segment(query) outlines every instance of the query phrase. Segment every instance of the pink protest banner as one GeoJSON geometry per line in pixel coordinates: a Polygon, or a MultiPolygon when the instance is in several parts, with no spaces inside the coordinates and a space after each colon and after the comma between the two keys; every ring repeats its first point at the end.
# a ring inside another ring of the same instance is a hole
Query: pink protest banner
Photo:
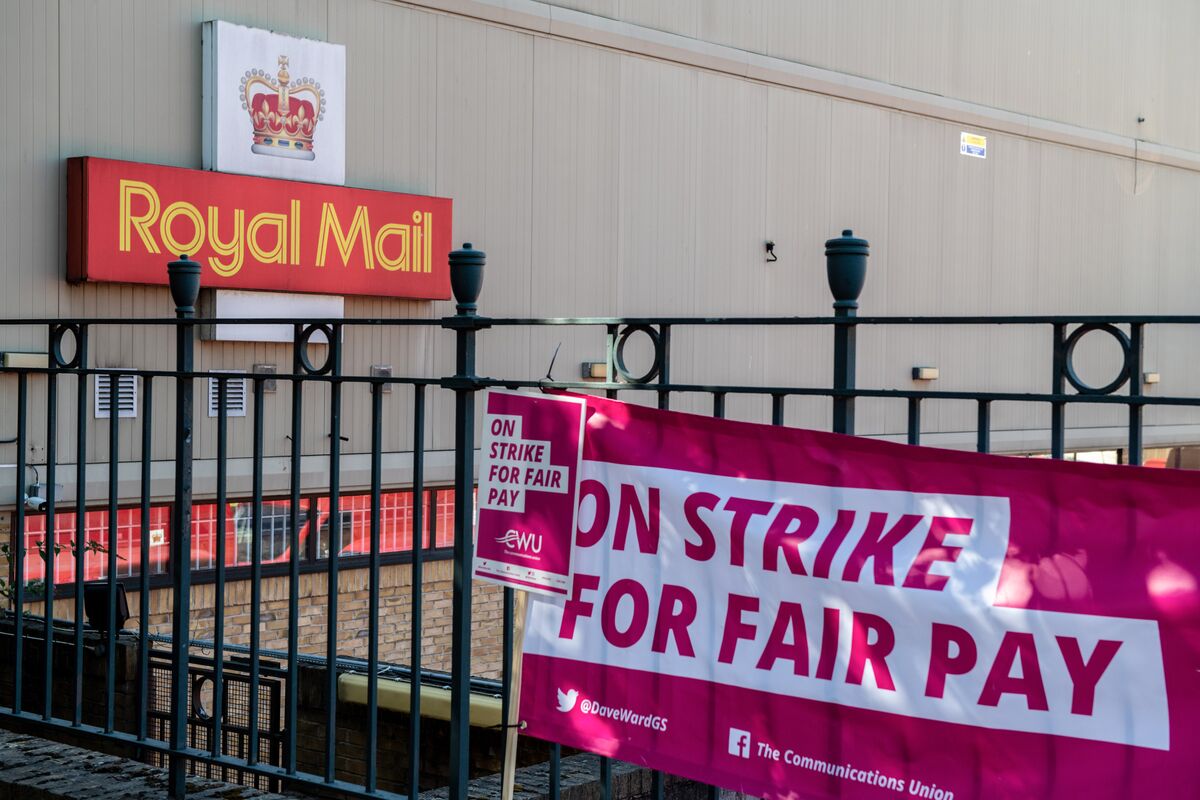
{"type": "Polygon", "coordinates": [[[584,399],[560,394],[532,394],[493,389],[484,394],[484,412],[478,496],[479,513],[475,547],[474,577],[523,590],[561,596],[567,593],[571,572],[572,536],[575,529],[576,491],[582,444],[584,399]]]}
{"type": "Polygon", "coordinates": [[[1199,796],[1200,713],[1200,476],[1182,472],[978,455],[678,414],[588,398],[571,589],[567,600],[531,599],[525,635],[520,713],[528,734],[766,798],[1135,798],[1199,796]]]}

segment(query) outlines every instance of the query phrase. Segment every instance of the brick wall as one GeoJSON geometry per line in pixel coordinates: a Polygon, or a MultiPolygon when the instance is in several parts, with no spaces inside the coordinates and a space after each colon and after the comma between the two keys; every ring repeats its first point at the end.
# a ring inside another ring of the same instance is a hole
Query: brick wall
{"type": "MultiPolygon", "coordinates": [[[[107,658],[101,649],[103,638],[94,632],[84,635],[82,697],[79,707],[82,723],[102,727],[106,720],[107,705],[106,690],[107,658]]],[[[114,729],[126,733],[137,732],[136,642],[118,639],[115,650],[114,695],[114,729]]],[[[71,720],[75,712],[75,662],[74,635],[72,631],[56,630],[53,639],[53,670],[51,686],[52,715],[60,719],[71,720]]],[[[23,680],[22,703],[25,712],[41,713],[45,697],[44,664],[44,628],[38,620],[26,620],[22,663],[23,680]]],[[[0,681],[0,705],[11,709],[13,702],[14,674],[14,640],[12,619],[0,620],[0,681]]],[[[133,748],[114,741],[100,741],[65,729],[54,733],[62,741],[125,756],[133,755],[133,748]]],[[[5,724],[20,727],[10,720],[5,724]]]]}
{"type": "MultiPolygon", "coordinates": [[[[421,649],[424,668],[450,671],[453,561],[439,560],[423,564],[421,649]]],[[[410,663],[412,575],[410,564],[394,564],[380,568],[379,658],[382,662],[410,663]]],[[[476,676],[500,678],[502,658],[503,589],[491,584],[475,583],[473,590],[472,631],[472,671],[476,676]]],[[[368,569],[342,569],[338,582],[338,654],[366,658],[368,645],[369,575],[368,569]]],[[[299,585],[299,642],[302,653],[325,655],[328,576],[324,573],[301,574],[299,585]]],[[[288,582],[287,576],[265,578],[261,583],[260,626],[263,649],[287,650],[288,582]]],[[[251,625],[250,581],[229,581],[225,588],[225,642],[248,645],[251,625]]],[[[215,584],[194,584],[191,594],[191,628],[193,638],[212,639],[215,614],[215,584]]],[[[163,588],[149,591],[151,633],[171,634],[171,589],[163,588]]],[[[136,628],[141,594],[132,589],[128,592],[131,620],[125,628],[136,628]]],[[[57,619],[72,619],[74,601],[55,600],[54,613],[57,619]]],[[[26,609],[34,615],[43,613],[41,603],[30,603],[26,609]]]]}

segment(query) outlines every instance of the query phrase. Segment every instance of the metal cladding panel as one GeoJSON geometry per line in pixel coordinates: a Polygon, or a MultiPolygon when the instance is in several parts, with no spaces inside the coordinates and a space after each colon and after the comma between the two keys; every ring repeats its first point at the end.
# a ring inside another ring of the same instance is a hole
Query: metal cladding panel
{"type": "MultiPolygon", "coordinates": [[[[767,178],[766,143],[767,87],[719,75],[703,73],[699,76],[697,105],[699,141],[696,205],[696,251],[699,256],[690,280],[694,288],[693,314],[704,314],[701,309],[722,303],[735,315],[750,315],[766,308],[765,211],[767,178]]],[[[677,376],[689,381],[688,372],[701,381],[718,368],[734,383],[767,385],[768,369],[763,328],[752,328],[732,332],[714,328],[698,328],[682,332],[676,341],[693,343],[692,367],[677,376]]],[[[728,413],[732,416],[748,414],[761,418],[769,413],[769,401],[764,397],[729,398],[728,413]]]]}
{"type": "Polygon", "coordinates": [[[695,0],[658,0],[658,2],[643,2],[643,0],[619,0],[618,12],[614,18],[657,30],[665,31],[693,38],[700,38],[700,19],[703,5],[695,0]]]}
{"type": "MultiPolygon", "coordinates": [[[[987,159],[958,155],[959,125],[429,10],[373,0],[240,3],[213,0],[121,6],[24,1],[0,9],[0,54],[19,113],[0,117],[0,244],[0,315],[157,317],[171,312],[168,293],[159,287],[69,286],[63,281],[66,158],[87,155],[197,168],[200,160],[200,22],[214,17],[343,43],[348,52],[348,184],[455,199],[454,242],[473,241],[489,254],[481,310],[486,315],[826,314],[830,307],[821,243],[847,226],[872,242],[861,314],[1125,312],[1192,313],[1200,284],[1194,265],[1200,249],[1200,174],[988,131],[987,159]],[[779,262],[766,263],[762,242],[775,240],[779,262]]],[[[563,0],[562,6],[987,105],[1200,150],[1200,97],[1193,92],[1200,7],[1186,0],[1145,4],[1062,2],[896,4],[879,0],[760,0],[746,4],[714,0],[563,0]]],[[[970,331],[860,330],[859,386],[908,388],[910,367],[927,360],[941,369],[937,389],[1048,390],[1050,331],[1041,327],[970,331]]],[[[818,329],[680,329],[673,332],[673,379],[828,385],[832,336],[818,329]]],[[[560,341],[555,377],[574,378],[581,361],[603,360],[604,329],[492,329],[479,334],[480,374],[541,377],[560,341]]],[[[454,336],[441,330],[346,329],[346,371],[364,375],[372,364],[391,364],[397,376],[452,373],[454,336]]],[[[129,326],[96,332],[90,359],[97,366],[171,367],[174,343],[129,326]]],[[[1162,372],[1161,394],[1200,393],[1192,362],[1197,333],[1165,328],[1147,338],[1145,367],[1162,372]]],[[[254,363],[292,364],[288,345],[205,342],[196,348],[200,368],[249,369],[254,363]]],[[[349,297],[346,316],[441,317],[453,303],[349,297]]],[[[329,390],[309,385],[304,405],[305,454],[328,451],[329,390]]],[[[385,449],[411,446],[411,390],[401,386],[385,399],[385,449]]],[[[268,456],[288,453],[290,390],[283,384],[265,399],[268,456]]],[[[346,452],[369,448],[369,397],[358,387],[344,390],[346,452]]],[[[970,403],[926,403],[924,430],[969,433],[975,417],[970,403]]],[[[903,433],[904,402],[860,402],[859,431],[903,433]]],[[[453,443],[448,393],[428,393],[429,449],[446,449],[453,443]]],[[[1045,428],[1045,409],[998,403],[995,428],[1045,428]]],[[[162,380],[155,397],[156,458],[170,448],[172,386],[162,380]]],[[[787,424],[827,427],[828,401],[790,399],[787,424]]],[[[45,343],[43,331],[0,331],[0,347],[34,349],[45,343]]],[[[31,396],[32,459],[44,452],[45,404],[31,396]]],[[[1111,411],[1071,409],[1071,426],[1121,425],[1111,411]]],[[[729,400],[730,417],[769,420],[769,402],[729,400]]],[[[197,456],[213,457],[215,425],[197,417],[197,456]]],[[[1099,379],[1112,364],[1099,346],[1080,357],[1099,379]]],[[[1147,423],[1195,421],[1195,411],[1151,410],[1147,423]]],[[[59,414],[74,419],[74,379],[61,380],[59,414]]],[[[90,426],[89,457],[105,458],[107,430],[90,426]]],[[[125,420],[121,454],[136,457],[138,426],[125,420]]],[[[709,412],[711,397],[673,399],[677,407],[709,412]]],[[[248,418],[230,424],[233,443],[245,443],[248,418]]],[[[71,459],[75,445],[64,423],[58,449],[71,459]]],[[[0,404],[12,403],[15,382],[0,380],[0,404]]]]}
{"type": "Polygon", "coordinates": [[[1200,69],[1200,51],[1193,45],[1200,30],[1200,6],[1190,0],[1155,0],[1133,4],[1122,0],[1019,0],[1004,3],[952,0],[899,3],[883,0],[679,0],[669,2],[548,0],[549,5],[590,12],[652,29],[1034,116],[1190,149],[1200,149],[1200,98],[1194,90],[1194,77],[1200,69]]]}
{"type": "Polygon", "coordinates": [[[562,2],[554,4],[561,7],[613,19],[619,18],[623,0],[562,0],[562,2]]]}
{"type": "MultiPolygon", "coordinates": [[[[5,4],[0,32],[0,65],[8,78],[9,112],[0,116],[0,287],[0,297],[11,298],[0,303],[5,312],[52,316],[58,313],[58,274],[52,267],[60,257],[62,231],[56,224],[61,214],[63,170],[59,163],[60,113],[54,98],[59,82],[58,10],[53,4],[29,1],[5,4]]],[[[40,343],[35,333],[23,332],[0,343],[12,349],[32,349],[40,343]]]]}
{"type": "Polygon", "coordinates": [[[661,62],[633,57],[622,57],[620,81],[620,146],[618,163],[620,220],[617,234],[620,250],[616,266],[617,282],[614,307],[621,307],[623,315],[684,314],[694,308],[692,271],[701,255],[696,252],[696,194],[698,190],[699,129],[697,98],[699,76],[696,71],[661,62]]]}
{"type": "MultiPolygon", "coordinates": [[[[765,250],[751,247],[747,252],[758,258],[749,267],[760,274],[761,302],[765,312],[778,315],[807,314],[818,308],[829,293],[824,267],[823,246],[832,229],[829,217],[831,186],[830,164],[827,160],[811,158],[811,153],[830,152],[832,101],[826,97],[771,88],[767,91],[766,108],[765,201],[763,239],[776,242],[776,261],[767,263],[765,250]]],[[[771,328],[762,331],[761,359],[765,366],[764,379],[775,384],[807,386],[825,384],[832,373],[832,336],[830,331],[771,328]]],[[[785,407],[790,421],[806,403],[796,397],[785,407]]],[[[815,425],[827,425],[817,416],[815,425]]]]}
{"type": "MultiPolygon", "coordinates": [[[[530,309],[536,315],[540,309],[558,307],[580,315],[604,315],[613,307],[617,283],[619,191],[618,154],[620,143],[620,84],[621,56],[605,50],[581,47],[551,39],[534,39],[533,157],[530,309]],[[584,152],[594,155],[590,158],[577,157],[584,152]]],[[[544,376],[555,349],[559,348],[553,376],[560,379],[578,379],[583,361],[605,361],[604,329],[559,328],[530,330],[530,370],[544,376]]]]}
{"type": "MultiPolygon", "coordinates": [[[[533,282],[531,238],[534,149],[534,77],[537,70],[533,36],[490,27],[485,40],[487,60],[482,111],[488,121],[488,135],[485,141],[483,171],[476,175],[474,191],[485,192],[486,214],[475,236],[485,242],[490,268],[484,287],[491,300],[515,316],[532,315],[531,288],[533,282]]],[[[550,353],[534,355],[529,330],[516,327],[496,330],[478,338],[478,359],[496,374],[530,374],[532,361],[541,366],[548,362],[550,353]]]]}

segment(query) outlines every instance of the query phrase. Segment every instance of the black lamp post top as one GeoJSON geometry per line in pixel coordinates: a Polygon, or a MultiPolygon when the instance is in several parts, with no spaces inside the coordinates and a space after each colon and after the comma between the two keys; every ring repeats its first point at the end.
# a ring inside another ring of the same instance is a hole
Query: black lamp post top
{"type": "Polygon", "coordinates": [[[167,267],[170,289],[176,308],[177,315],[189,316],[195,314],[195,306],[199,295],[200,283],[201,265],[189,258],[188,254],[181,254],[178,260],[169,262],[167,267]]]}
{"type": "Polygon", "coordinates": [[[483,279],[483,271],[486,261],[486,255],[483,251],[475,249],[470,242],[463,244],[462,248],[451,252],[449,256],[450,277],[452,289],[459,314],[473,315],[477,308],[477,301],[481,291],[483,279]]]}
{"type": "Polygon", "coordinates": [[[841,237],[826,240],[827,276],[829,285],[835,301],[834,306],[835,310],[849,311],[857,308],[857,301],[865,284],[869,244],[866,239],[854,237],[851,229],[844,229],[841,237]]]}
{"type": "Polygon", "coordinates": [[[825,244],[827,256],[837,253],[851,253],[867,255],[869,250],[869,243],[866,239],[855,237],[852,229],[844,229],[840,237],[828,239],[825,244]]]}

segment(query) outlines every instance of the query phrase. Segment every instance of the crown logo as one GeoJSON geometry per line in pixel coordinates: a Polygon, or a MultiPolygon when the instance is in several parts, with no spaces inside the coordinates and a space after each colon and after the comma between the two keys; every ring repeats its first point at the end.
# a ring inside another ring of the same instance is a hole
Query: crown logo
{"type": "Polygon", "coordinates": [[[241,81],[242,107],[248,111],[253,127],[252,153],[307,160],[314,160],[313,137],[317,123],[325,117],[325,93],[319,83],[309,78],[303,78],[293,84],[288,71],[288,56],[281,54],[278,58],[279,69],[274,79],[261,69],[247,70],[241,81]]]}

